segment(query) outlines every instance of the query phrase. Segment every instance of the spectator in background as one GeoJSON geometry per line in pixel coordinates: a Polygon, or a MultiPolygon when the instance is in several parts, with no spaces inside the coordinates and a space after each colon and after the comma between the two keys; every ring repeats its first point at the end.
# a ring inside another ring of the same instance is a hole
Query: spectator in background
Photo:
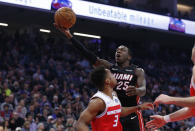
{"type": "Polygon", "coordinates": [[[21,131],[29,131],[30,129],[30,122],[29,121],[25,121],[24,125],[21,131]]]}
{"type": "Polygon", "coordinates": [[[12,93],[9,97],[9,101],[10,105],[12,105],[14,108],[17,104],[18,106],[18,101],[15,96],[16,95],[12,93]]]}
{"type": "Polygon", "coordinates": [[[55,121],[51,115],[49,117],[48,115],[47,122],[46,121],[44,125],[46,130],[48,130],[54,127],[53,126],[53,125],[55,121]]]}
{"type": "Polygon", "coordinates": [[[39,123],[37,129],[37,131],[44,131],[44,124],[43,123],[39,123]]]}
{"type": "Polygon", "coordinates": [[[31,114],[27,114],[27,119],[30,123],[30,131],[36,131],[37,129],[37,123],[36,125],[34,118],[33,120],[33,115],[31,114]]]}
{"type": "Polygon", "coordinates": [[[1,111],[1,117],[5,120],[7,121],[12,118],[12,114],[13,115],[11,110],[9,109],[9,105],[8,104],[4,104],[3,111],[1,111]]]}
{"type": "Polygon", "coordinates": [[[66,126],[66,131],[75,131],[76,119],[75,121],[73,117],[71,117],[67,119],[66,126]]]}
{"type": "Polygon", "coordinates": [[[66,128],[62,125],[58,125],[56,131],[64,131],[65,129],[66,128]]]}
{"type": "Polygon", "coordinates": [[[8,83],[6,82],[3,83],[3,88],[5,92],[6,96],[10,96],[12,92],[8,87],[8,83]]]}
{"type": "Polygon", "coordinates": [[[52,128],[48,131],[56,131],[54,130],[56,129],[52,128]]]}
{"type": "Polygon", "coordinates": [[[25,118],[27,111],[26,107],[25,106],[25,100],[23,99],[21,99],[18,105],[15,110],[16,110],[16,111],[19,115],[21,118],[25,118]]]}
{"type": "Polygon", "coordinates": [[[34,80],[43,81],[44,79],[43,74],[42,76],[40,68],[38,68],[36,73],[33,74],[33,78],[34,80]]]}
{"type": "Polygon", "coordinates": [[[58,126],[63,126],[63,121],[61,120],[63,120],[61,115],[58,115],[54,124],[53,123],[53,127],[57,130],[58,126]]]}
{"type": "Polygon", "coordinates": [[[22,127],[25,121],[23,118],[21,118],[17,112],[13,112],[13,119],[12,117],[9,121],[9,128],[11,128],[11,130],[14,130],[18,127],[22,127]]]}
{"type": "Polygon", "coordinates": [[[13,106],[14,105],[10,104],[10,100],[9,96],[6,96],[3,103],[1,105],[1,111],[4,111],[4,105],[8,105],[9,110],[12,111],[13,111],[13,106]]]}
{"type": "Polygon", "coordinates": [[[59,106],[59,101],[57,100],[59,100],[57,95],[55,95],[53,96],[52,107],[54,108],[59,106]]]}

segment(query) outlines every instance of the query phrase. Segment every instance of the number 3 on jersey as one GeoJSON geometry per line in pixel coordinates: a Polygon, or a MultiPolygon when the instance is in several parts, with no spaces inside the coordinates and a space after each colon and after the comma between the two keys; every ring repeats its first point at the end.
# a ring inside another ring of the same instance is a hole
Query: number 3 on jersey
{"type": "Polygon", "coordinates": [[[118,119],[118,115],[115,115],[116,120],[115,118],[114,122],[113,127],[117,127],[119,117],[118,119]]]}
{"type": "Polygon", "coordinates": [[[127,81],[125,82],[121,81],[119,82],[118,83],[118,84],[116,88],[118,90],[126,90],[128,87],[129,86],[129,82],[127,81]]]}

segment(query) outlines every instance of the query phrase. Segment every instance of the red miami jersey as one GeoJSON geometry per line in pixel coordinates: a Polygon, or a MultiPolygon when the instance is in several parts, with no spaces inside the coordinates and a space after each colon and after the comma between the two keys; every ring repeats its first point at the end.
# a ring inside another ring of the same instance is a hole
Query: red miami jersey
{"type": "MultiPolygon", "coordinates": [[[[193,75],[191,79],[190,90],[190,96],[195,96],[195,85],[193,79],[193,75]]],[[[195,117],[195,107],[193,110],[194,115],[195,117]]]]}
{"type": "Polygon", "coordinates": [[[98,91],[91,99],[95,98],[99,98],[103,100],[106,106],[105,111],[94,118],[91,123],[92,127],[92,131],[122,131],[122,126],[120,122],[121,104],[118,98],[115,94],[116,93],[111,94],[113,95],[113,99],[112,99],[108,96],[102,92],[100,91],[98,91]]]}

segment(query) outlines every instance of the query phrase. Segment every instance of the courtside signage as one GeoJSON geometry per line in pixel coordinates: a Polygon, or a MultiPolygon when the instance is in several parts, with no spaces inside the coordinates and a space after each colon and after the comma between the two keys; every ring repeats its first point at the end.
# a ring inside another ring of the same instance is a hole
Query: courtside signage
{"type": "Polygon", "coordinates": [[[24,6],[32,7],[37,8],[49,10],[51,9],[51,6],[52,0],[0,0],[0,2],[3,2],[13,4],[24,6]]]}
{"type": "Polygon", "coordinates": [[[193,21],[186,20],[182,19],[182,20],[185,24],[186,25],[185,28],[186,29],[185,32],[187,34],[195,35],[195,22],[193,21]]]}
{"type": "Polygon", "coordinates": [[[169,24],[170,18],[165,16],[149,13],[138,11],[127,9],[111,6],[100,4],[90,2],[79,0],[72,0],[70,1],[72,4],[72,8],[77,15],[89,17],[94,18],[111,21],[118,22],[127,23],[125,24],[130,24],[147,27],[165,30],[168,30],[168,26],[169,24]]]}
{"type": "Polygon", "coordinates": [[[55,10],[61,7],[67,6],[66,7],[72,8],[77,15],[92,18],[105,20],[115,22],[130,24],[144,27],[151,28],[181,32],[188,34],[195,35],[195,22],[193,21],[186,20],[182,19],[180,20],[176,18],[171,18],[171,17],[154,14],[145,12],[128,9],[117,7],[101,4],[86,1],[80,0],[0,0],[0,2],[8,3],[18,5],[49,10],[55,10]]]}

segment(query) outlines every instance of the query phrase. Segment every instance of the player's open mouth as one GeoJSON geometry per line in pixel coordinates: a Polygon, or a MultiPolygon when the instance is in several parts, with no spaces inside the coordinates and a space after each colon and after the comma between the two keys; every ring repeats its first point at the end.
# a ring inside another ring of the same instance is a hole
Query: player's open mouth
{"type": "Polygon", "coordinates": [[[120,54],[116,54],[116,58],[120,58],[120,54]]]}

